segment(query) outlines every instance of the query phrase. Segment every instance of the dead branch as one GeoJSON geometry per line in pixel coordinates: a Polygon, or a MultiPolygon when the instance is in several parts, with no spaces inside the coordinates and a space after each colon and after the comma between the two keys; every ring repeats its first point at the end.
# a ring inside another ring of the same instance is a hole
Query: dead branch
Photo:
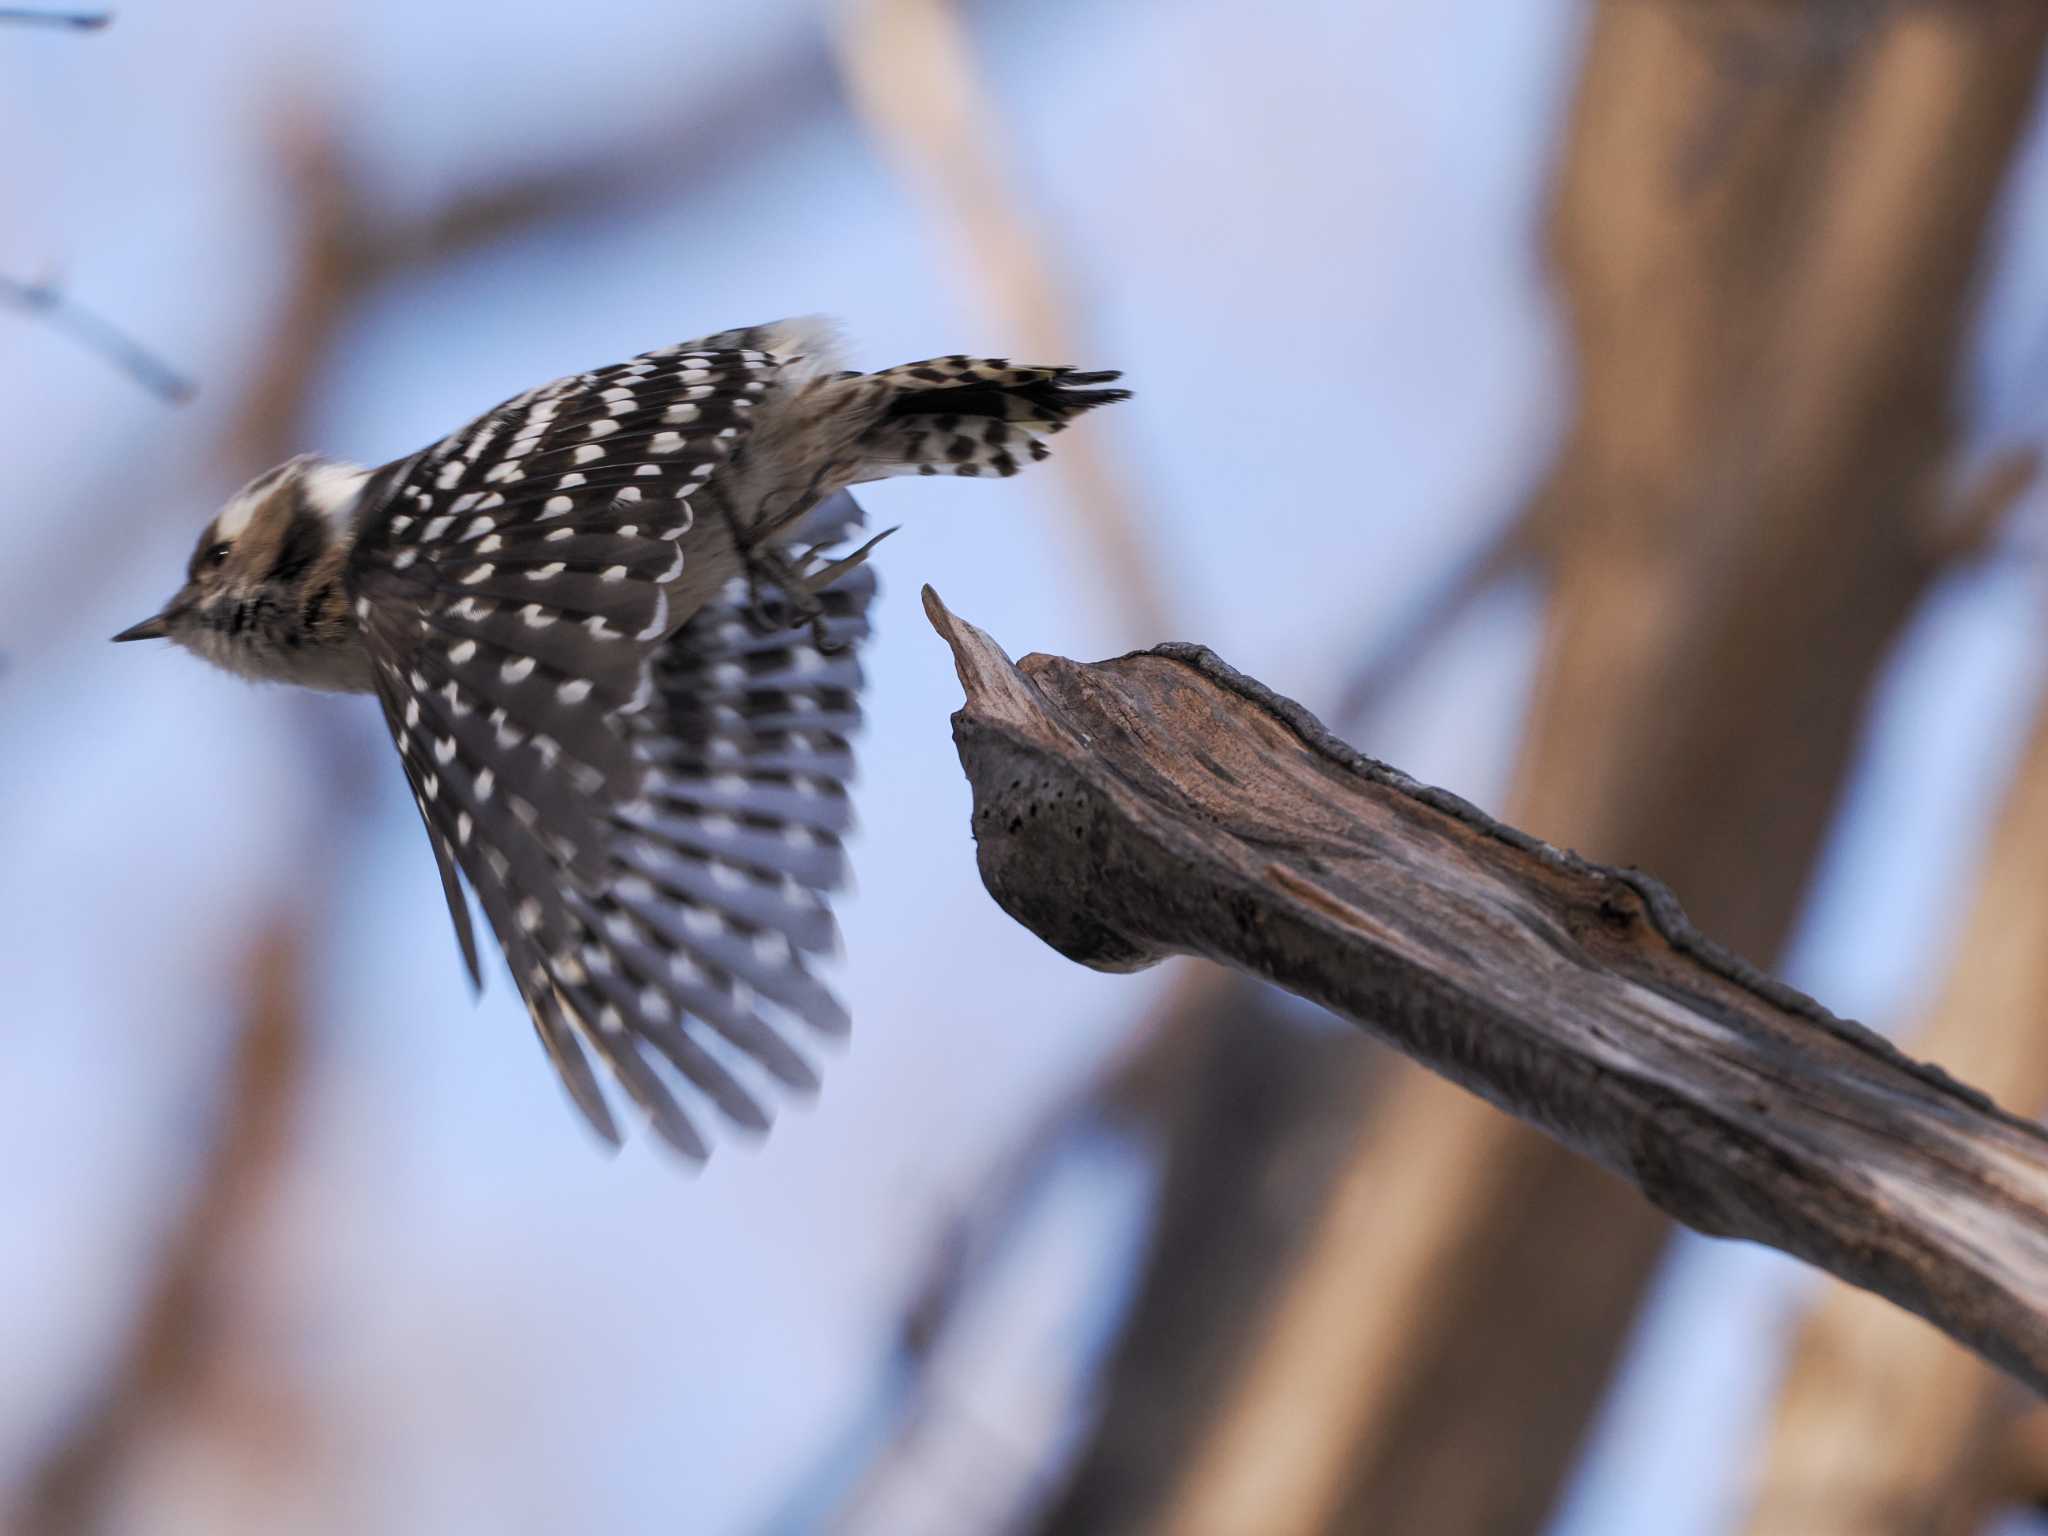
{"type": "Polygon", "coordinates": [[[926,590],[927,614],[951,647],[968,701],[952,722],[972,790],[979,868],[998,904],[1063,954],[1100,970],[1133,971],[1172,954],[1200,954],[1308,997],[1619,1175],[1666,1212],[1706,1233],[1765,1242],[1914,1311],[2038,1391],[2048,1385],[2048,1135],[1702,938],[1663,887],[1639,872],[1602,867],[1543,844],[1342,745],[1304,711],[1196,647],[1170,645],[1092,666],[1036,655],[1018,664],[926,590]]]}
{"type": "MultiPolygon", "coordinates": [[[[1095,1427],[1056,1504],[1037,1527],[1049,1531],[1117,1531],[1143,1522],[1192,1459],[1264,1331],[1264,1319],[1291,1272],[1315,1251],[1315,1237],[1330,1225],[1353,1231],[1354,1222],[1337,1208],[1357,1182],[1340,1178],[1359,1159],[1360,1127],[1377,1109],[1389,1056],[1303,1028],[1282,993],[1227,969],[1201,965],[1185,972],[1134,1033],[1135,1045],[1092,1086],[1081,1104],[1056,1108],[1058,1120],[1089,1114],[1119,1118],[1161,1149],[1162,1186],[1152,1243],[1118,1343],[1100,1382],[1095,1427]]],[[[1344,736],[1356,734],[1480,600],[1508,581],[1544,572],[1548,521],[1538,506],[1505,520],[1407,609],[1355,666],[1330,713],[1344,736]]]]}

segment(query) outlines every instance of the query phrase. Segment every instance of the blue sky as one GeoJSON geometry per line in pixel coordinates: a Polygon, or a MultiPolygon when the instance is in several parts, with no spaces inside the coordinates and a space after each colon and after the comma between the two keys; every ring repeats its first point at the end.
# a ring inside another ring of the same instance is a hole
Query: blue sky
{"type": "MultiPolygon", "coordinates": [[[[316,1073],[287,1187],[237,1283],[236,1369],[313,1405],[282,1487],[251,1482],[233,1446],[200,1434],[154,1445],[123,1498],[168,1529],[753,1531],[843,1431],[931,1249],[1003,1154],[1122,1039],[1162,977],[1105,978],[1068,966],[1007,920],[980,891],[946,719],[959,689],[915,601],[923,581],[1010,647],[1088,657],[1188,637],[1313,707],[1333,699],[1352,660],[1524,494],[1556,438],[1569,381],[1535,248],[1545,168],[1581,19],[1573,4],[1292,0],[1259,13],[1219,0],[983,5],[974,31],[1016,184],[1071,293],[1082,364],[1124,367],[1138,399],[1085,423],[1137,508],[1175,620],[1172,635],[1137,633],[1049,471],[1000,484],[884,484],[865,498],[887,545],[841,985],[857,1020],[817,1099],[691,1177],[643,1139],[607,1160],[572,1118],[501,978],[470,1003],[428,856],[371,707],[250,688],[178,655],[104,644],[173,586],[192,538],[232,483],[214,444],[274,321],[286,264],[274,157],[291,114],[338,113],[366,184],[399,210],[524,164],[569,163],[661,131],[677,105],[816,42],[836,8],[799,4],[191,4],[137,0],[104,35],[0,35],[9,158],[0,271],[52,273],[202,380],[202,400],[173,413],[46,328],[0,315],[0,358],[20,405],[2,417],[0,767],[0,925],[12,986],[0,1115],[0,1476],[26,1464],[106,1358],[206,1134],[243,946],[279,901],[300,903],[316,933],[316,1073]],[[323,805],[339,765],[360,798],[336,847],[323,805]]],[[[379,462],[531,383],[682,337],[798,312],[842,315],[861,364],[1017,347],[931,217],[833,101],[800,100],[680,197],[507,245],[384,291],[355,319],[317,392],[312,448],[379,462]]],[[[1938,972],[1942,930],[2039,679],[2038,574],[2008,565],[1963,574],[1937,595],[1888,674],[1864,764],[1788,969],[1799,984],[1882,1027],[1908,1015],[1938,972]]],[[[1698,1239],[1679,1246],[1559,1536],[1721,1531],[1800,1276],[1771,1254],[1698,1239]]],[[[1011,1427],[1012,1444],[966,1452],[1029,1481],[1059,1393],[1095,1349],[1142,1186],[1126,1149],[1104,1148],[1050,1192],[986,1318],[973,1414],[1011,1427]]],[[[1484,604],[1402,690],[1359,746],[1486,804],[1500,803],[1539,615],[1527,593],[1484,604]]],[[[2026,162],[1968,396],[1988,436],[2034,432],[2043,156],[2026,162]]]]}

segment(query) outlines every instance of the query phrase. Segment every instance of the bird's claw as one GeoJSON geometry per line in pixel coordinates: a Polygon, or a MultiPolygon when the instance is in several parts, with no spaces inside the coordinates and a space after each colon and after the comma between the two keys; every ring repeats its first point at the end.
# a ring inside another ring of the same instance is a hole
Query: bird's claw
{"type": "Polygon", "coordinates": [[[896,530],[892,527],[878,534],[847,555],[825,563],[816,545],[793,556],[779,549],[756,546],[742,550],[749,592],[746,612],[750,623],[761,633],[772,633],[801,624],[808,625],[814,646],[821,654],[838,654],[850,648],[851,641],[830,638],[829,615],[820,594],[864,562],[878,543],[896,530]]]}

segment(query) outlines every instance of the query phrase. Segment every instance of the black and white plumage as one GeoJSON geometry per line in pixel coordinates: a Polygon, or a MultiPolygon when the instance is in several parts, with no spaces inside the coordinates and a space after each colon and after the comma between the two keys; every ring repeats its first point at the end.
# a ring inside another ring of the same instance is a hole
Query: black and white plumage
{"type": "Polygon", "coordinates": [[[609,1141],[619,1134],[589,1057],[596,1057],[671,1145],[696,1158],[708,1151],[680,1083],[741,1125],[768,1123],[739,1057],[794,1089],[815,1086],[811,1068],[784,1036],[792,1025],[837,1034],[847,1015],[807,962],[836,943],[827,896],[842,881],[861,676],[857,655],[875,585],[864,547],[834,561],[818,555],[861,522],[845,486],[898,473],[1013,474],[1077,413],[1126,396],[1103,374],[954,356],[869,375],[838,370],[816,322],[784,322],[660,349],[518,395],[430,448],[372,471],[305,456],[259,477],[229,502],[198,541],[184,587],[160,613],[115,639],[168,638],[239,674],[377,696],[433,847],[452,921],[473,981],[482,973],[461,881],[474,892],[543,1042],[579,1107],[609,1141]]]}

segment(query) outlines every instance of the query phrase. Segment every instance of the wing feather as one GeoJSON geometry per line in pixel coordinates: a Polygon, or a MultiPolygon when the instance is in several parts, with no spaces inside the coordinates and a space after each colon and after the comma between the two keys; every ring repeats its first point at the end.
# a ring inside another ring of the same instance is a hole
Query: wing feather
{"type": "MultiPolygon", "coordinates": [[[[765,353],[699,344],[667,349],[519,395],[437,445],[384,472],[385,496],[359,532],[348,571],[353,605],[392,733],[433,845],[452,919],[473,967],[474,947],[455,871],[474,889],[540,1037],[575,1102],[607,1140],[618,1132],[588,1059],[593,1052],[666,1141],[691,1158],[708,1150],[682,1095],[693,1095],[744,1128],[768,1123],[743,1059],[785,1087],[812,1089],[817,1075],[784,1036],[790,1027],[843,1032],[846,1011],[805,962],[838,942],[825,894],[842,882],[860,669],[849,649],[865,636],[873,576],[858,567],[824,592],[834,650],[821,652],[802,628],[762,635],[746,619],[745,593],[720,584],[734,561],[722,516],[698,517],[691,501],[731,465],[781,364],[765,353]]],[[[803,521],[807,539],[825,542],[856,525],[859,510],[844,496],[803,521]]]]}

